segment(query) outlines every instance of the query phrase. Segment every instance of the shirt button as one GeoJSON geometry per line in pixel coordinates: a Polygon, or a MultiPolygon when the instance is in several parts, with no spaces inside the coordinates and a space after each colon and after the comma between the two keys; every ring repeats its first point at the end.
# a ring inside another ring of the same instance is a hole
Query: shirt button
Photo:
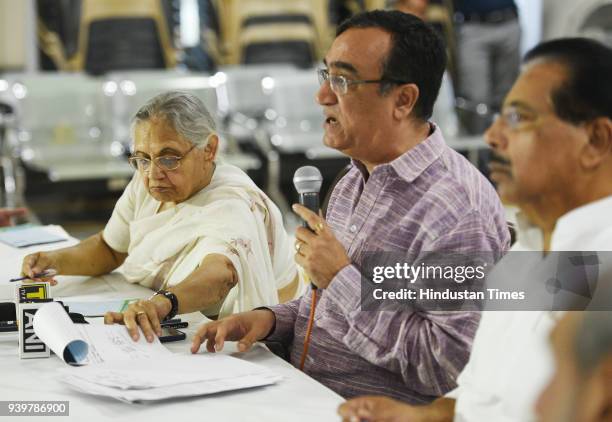
{"type": "Polygon", "coordinates": [[[355,233],[357,231],[357,227],[356,225],[352,225],[350,228],[350,232],[353,233],[355,233]]]}

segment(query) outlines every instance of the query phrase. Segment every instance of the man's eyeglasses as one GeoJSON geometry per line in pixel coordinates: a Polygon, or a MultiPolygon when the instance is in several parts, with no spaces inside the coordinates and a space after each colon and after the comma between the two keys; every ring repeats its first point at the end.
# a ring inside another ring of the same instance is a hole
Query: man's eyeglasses
{"type": "Polygon", "coordinates": [[[317,73],[320,85],[323,85],[324,81],[329,81],[332,91],[338,95],[345,95],[348,91],[348,87],[352,85],[376,83],[404,84],[408,82],[388,78],[375,80],[355,80],[349,79],[342,75],[330,75],[329,70],[324,68],[320,69],[317,69],[317,73]]]}
{"type": "Polygon", "coordinates": [[[511,130],[520,130],[525,129],[529,127],[538,121],[540,117],[536,115],[526,113],[517,108],[513,106],[511,106],[503,109],[501,113],[496,114],[494,117],[495,120],[499,119],[511,130]]]}
{"type": "Polygon", "coordinates": [[[197,145],[193,145],[183,156],[161,156],[157,157],[152,160],[148,158],[137,156],[131,156],[128,160],[130,165],[136,170],[144,172],[148,172],[150,169],[152,161],[159,168],[163,170],[170,171],[176,170],[180,165],[181,160],[187,156],[195,147],[197,145]]]}

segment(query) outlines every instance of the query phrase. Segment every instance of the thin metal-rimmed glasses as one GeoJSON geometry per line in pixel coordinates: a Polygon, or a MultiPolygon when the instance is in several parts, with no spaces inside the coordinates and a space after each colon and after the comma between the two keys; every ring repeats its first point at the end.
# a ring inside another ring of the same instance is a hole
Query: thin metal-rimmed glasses
{"type": "Polygon", "coordinates": [[[321,86],[325,81],[329,81],[332,91],[339,95],[345,95],[348,91],[348,87],[352,85],[376,83],[381,83],[404,84],[408,82],[388,78],[375,80],[353,80],[341,75],[330,75],[329,70],[325,68],[319,68],[317,71],[318,79],[321,86]]]}
{"type": "Polygon", "coordinates": [[[150,170],[151,164],[152,161],[159,168],[163,170],[170,171],[176,170],[180,165],[181,160],[187,156],[197,145],[193,145],[190,149],[181,156],[172,156],[168,155],[156,157],[152,160],[148,158],[137,156],[132,156],[128,159],[129,163],[134,169],[139,171],[146,172],[150,170]]]}
{"type": "Polygon", "coordinates": [[[532,126],[534,124],[539,120],[541,116],[529,114],[522,111],[518,108],[513,106],[509,106],[504,108],[501,113],[496,113],[494,116],[494,121],[499,119],[511,130],[518,130],[525,129],[532,126]]]}

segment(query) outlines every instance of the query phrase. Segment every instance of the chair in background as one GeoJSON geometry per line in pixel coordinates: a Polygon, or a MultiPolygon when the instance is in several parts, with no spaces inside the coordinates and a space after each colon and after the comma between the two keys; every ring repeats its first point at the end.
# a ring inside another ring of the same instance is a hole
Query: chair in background
{"type": "Polygon", "coordinates": [[[51,181],[80,180],[131,176],[130,167],[113,153],[112,144],[112,134],[107,125],[108,117],[103,105],[103,96],[99,80],[83,74],[70,74],[52,73],[30,74],[6,74],[11,101],[14,105],[16,119],[13,129],[19,142],[19,154],[24,164],[29,168],[46,174],[51,181]]]}
{"type": "Polygon", "coordinates": [[[59,70],[72,71],[84,71],[96,75],[115,70],[173,68],[176,64],[176,53],[172,44],[172,35],[168,23],[167,13],[164,8],[165,3],[161,0],[143,0],[135,1],[113,0],[82,0],[77,47],[73,55],[67,57],[59,36],[39,21],[38,29],[41,46],[54,61],[59,70]]]}
{"type": "Polygon", "coordinates": [[[218,3],[220,15],[223,50],[228,64],[248,63],[291,63],[303,67],[308,67],[321,58],[331,39],[327,6],[327,2],[322,0],[227,0],[218,3]]]}
{"type": "Polygon", "coordinates": [[[239,115],[258,120],[262,120],[266,111],[271,107],[271,92],[275,83],[276,77],[285,75],[289,76],[295,73],[297,69],[293,66],[288,64],[272,65],[226,66],[219,69],[219,73],[215,76],[220,82],[217,86],[217,93],[219,112],[224,119],[239,115]]]}
{"type": "Polygon", "coordinates": [[[307,23],[288,22],[278,23],[264,23],[264,19],[256,21],[246,21],[242,31],[240,35],[238,49],[241,63],[246,64],[284,63],[291,63],[302,68],[309,68],[315,63],[317,55],[316,50],[316,34],[312,26],[307,23]]]}
{"type": "Polygon", "coordinates": [[[82,0],[36,0],[37,24],[37,28],[39,43],[39,66],[40,70],[48,71],[59,70],[61,61],[61,69],[66,70],[66,57],[72,57],[77,52],[81,12],[82,0]]]}
{"type": "Polygon", "coordinates": [[[363,2],[366,10],[385,9],[387,5],[387,0],[364,0],[363,2]]]}
{"type": "Polygon", "coordinates": [[[17,178],[18,187],[17,192],[23,192],[28,204],[41,220],[60,223],[76,218],[99,219],[104,220],[109,217],[116,200],[134,172],[123,157],[113,153],[111,133],[105,124],[107,120],[102,103],[102,91],[99,79],[82,74],[50,73],[6,74],[3,78],[7,85],[4,97],[14,110],[14,121],[8,128],[9,151],[14,164],[23,169],[24,178],[17,178]]]}
{"type": "Polygon", "coordinates": [[[16,154],[18,143],[13,130],[11,130],[14,124],[14,110],[12,106],[6,102],[2,101],[0,96],[0,208],[5,207],[12,208],[25,206],[24,191],[24,179],[23,170],[20,165],[17,154],[16,154]]]}

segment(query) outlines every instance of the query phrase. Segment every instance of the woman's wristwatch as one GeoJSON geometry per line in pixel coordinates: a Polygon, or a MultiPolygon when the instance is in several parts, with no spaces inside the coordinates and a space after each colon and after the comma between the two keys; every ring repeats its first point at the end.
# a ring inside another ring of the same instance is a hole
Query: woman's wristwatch
{"type": "Polygon", "coordinates": [[[160,290],[154,295],[161,295],[167,298],[171,303],[171,309],[169,313],[165,316],[164,320],[169,320],[173,318],[177,315],[179,306],[177,296],[173,293],[166,290],[160,290]]]}

